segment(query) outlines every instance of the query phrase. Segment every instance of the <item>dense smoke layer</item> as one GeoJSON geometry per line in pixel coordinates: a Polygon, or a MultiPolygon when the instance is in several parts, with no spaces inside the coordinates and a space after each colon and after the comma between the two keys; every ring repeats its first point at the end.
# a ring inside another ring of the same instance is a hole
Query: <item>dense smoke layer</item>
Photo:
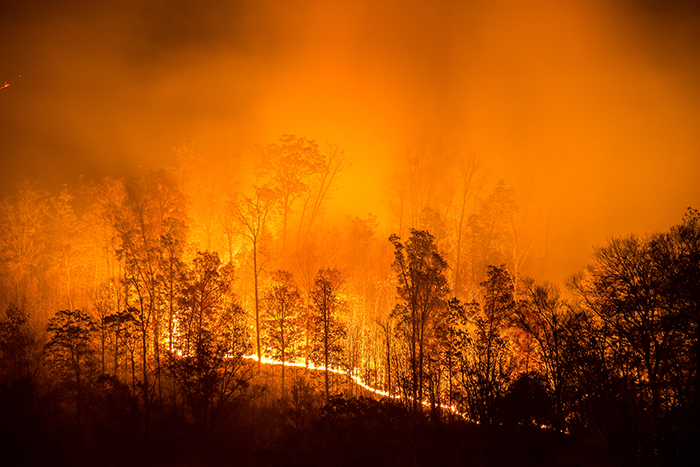
{"type": "Polygon", "coordinates": [[[616,234],[662,230],[677,222],[688,205],[700,206],[700,132],[699,11],[688,2],[509,1],[487,2],[333,2],[311,1],[279,2],[90,2],[75,0],[67,2],[6,2],[0,22],[0,86],[9,85],[0,91],[0,172],[3,194],[11,193],[21,176],[39,180],[50,191],[83,178],[122,177],[177,163],[173,146],[192,143],[197,153],[235,171],[252,153],[254,143],[268,144],[286,133],[339,145],[354,162],[334,200],[336,211],[358,215],[377,213],[390,230],[385,184],[393,168],[392,158],[418,138],[440,138],[463,153],[477,155],[489,175],[484,197],[500,178],[516,190],[519,207],[535,230],[546,232],[552,260],[544,275],[559,281],[588,261],[591,247],[616,234]]]}

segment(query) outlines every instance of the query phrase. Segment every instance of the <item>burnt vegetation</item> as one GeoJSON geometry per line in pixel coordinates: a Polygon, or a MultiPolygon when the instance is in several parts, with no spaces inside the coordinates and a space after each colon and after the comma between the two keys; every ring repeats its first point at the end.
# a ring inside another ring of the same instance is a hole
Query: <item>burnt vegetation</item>
{"type": "Polygon", "coordinates": [[[397,159],[396,177],[389,184],[394,224],[385,230],[374,217],[337,219],[327,213],[327,202],[349,161],[338,147],[320,148],[314,141],[287,135],[274,144],[257,148],[260,164],[235,183],[184,148],[179,166],[130,180],[107,179],[66,188],[57,195],[42,191],[40,185],[24,182],[0,205],[0,421],[0,465],[690,465],[698,461],[700,406],[700,211],[689,209],[679,224],[660,234],[621,236],[594,250],[591,264],[562,287],[533,279],[545,258],[534,233],[525,230],[513,190],[500,181],[488,192],[476,159],[446,153],[440,144],[416,146],[397,159]]]}

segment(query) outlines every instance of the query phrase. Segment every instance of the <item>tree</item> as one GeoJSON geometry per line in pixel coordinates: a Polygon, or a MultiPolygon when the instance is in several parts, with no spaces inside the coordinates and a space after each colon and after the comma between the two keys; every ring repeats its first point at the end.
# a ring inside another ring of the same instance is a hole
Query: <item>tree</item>
{"type": "Polygon", "coordinates": [[[131,374],[131,382],[132,390],[136,390],[136,365],[135,361],[137,345],[136,341],[137,337],[137,327],[135,314],[129,309],[117,311],[104,316],[101,324],[108,335],[113,352],[114,376],[118,378],[120,376],[119,363],[125,349],[128,354],[128,362],[130,366],[131,374]]]}
{"type": "Polygon", "coordinates": [[[680,439],[661,435],[676,424],[671,416],[678,410],[691,408],[692,391],[686,381],[694,381],[692,342],[694,306],[686,299],[696,294],[697,283],[687,283],[682,244],[677,243],[673,234],[662,233],[642,238],[633,235],[613,239],[594,252],[594,263],[588,266],[584,275],[577,276],[573,284],[584,308],[599,321],[599,335],[607,347],[603,358],[611,370],[611,377],[617,386],[615,390],[628,412],[627,428],[635,440],[660,453],[677,451],[680,439]]]}
{"type": "Polygon", "coordinates": [[[93,359],[94,353],[92,342],[97,326],[93,319],[86,313],[80,310],[61,310],[47,323],[47,331],[50,337],[45,347],[53,371],[57,372],[61,378],[70,382],[75,392],[76,416],[76,424],[80,429],[82,417],[83,392],[85,384],[94,363],[93,359]]]}
{"type": "Polygon", "coordinates": [[[7,383],[23,380],[31,375],[33,360],[32,352],[35,342],[32,331],[28,323],[28,317],[25,312],[15,305],[11,303],[5,311],[5,316],[0,322],[0,382],[7,383]]]}
{"type": "Polygon", "coordinates": [[[514,324],[529,337],[534,340],[536,356],[541,365],[548,384],[551,388],[557,426],[562,429],[565,392],[572,382],[572,358],[570,338],[570,332],[576,318],[565,302],[561,299],[559,289],[554,285],[547,283],[540,285],[531,280],[525,280],[523,284],[524,293],[514,310],[514,324]]]}
{"type": "Polygon", "coordinates": [[[688,346],[688,358],[691,369],[682,379],[687,381],[691,388],[687,391],[691,400],[689,404],[696,415],[700,413],[700,286],[700,224],[700,213],[698,209],[688,208],[681,224],[671,228],[670,233],[666,236],[668,247],[665,254],[659,255],[659,259],[664,261],[664,272],[673,278],[672,283],[673,287],[669,290],[676,298],[681,314],[681,321],[680,326],[688,346]]]}
{"type": "Polygon", "coordinates": [[[383,352],[384,362],[386,366],[385,377],[385,382],[384,389],[389,395],[393,395],[392,378],[392,353],[394,349],[392,338],[395,332],[390,313],[384,320],[377,319],[376,322],[377,326],[381,329],[383,341],[383,352]]]}
{"type": "Polygon", "coordinates": [[[418,139],[406,145],[394,159],[394,171],[388,185],[390,191],[391,201],[390,208],[398,219],[399,229],[399,235],[403,235],[405,227],[414,228],[419,228],[421,216],[426,208],[430,209],[438,213],[441,219],[445,218],[445,211],[449,206],[449,201],[452,196],[452,185],[447,181],[455,159],[455,152],[448,147],[442,139],[418,139]]]}
{"type": "Polygon", "coordinates": [[[282,369],[281,392],[283,399],[285,396],[285,362],[296,359],[297,342],[301,338],[300,313],[302,308],[301,295],[292,275],[288,272],[283,270],[273,272],[270,284],[263,293],[265,316],[266,338],[264,344],[272,353],[273,358],[282,362],[282,369]]]}
{"type": "Polygon", "coordinates": [[[455,217],[455,234],[456,238],[455,253],[455,263],[453,277],[453,287],[456,294],[463,294],[464,284],[464,275],[462,263],[463,237],[465,236],[466,224],[468,219],[467,214],[468,203],[483,180],[477,178],[477,174],[480,164],[479,160],[472,156],[467,157],[461,157],[457,159],[458,171],[458,180],[457,201],[455,217]]]}
{"type": "Polygon", "coordinates": [[[324,377],[326,400],[328,401],[330,396],[329,385],[329,369],[333,366],[337,368],[343,364],[343,342],[346,337],[346,326],[340,322],[338,316],[346,304],[339,296],[339,290],[342,283],[340,272],[336,269],[323,269],[318,271],[311,294],[315,312],[314,322],[315,326],[315,332],[313,342],[313,355],[315,361],[323,360],[324,366],[324,377]]]}
{"type": "Polygon", "coordinates": [[[49,219],[48,229],[50,233],[47,251],[50,263],[50,268],[57,277],[57,289],[58,307],[66,307],[73,310],[76,295],[75,286],[78,282],[77,273],[80,269],[86,267],[85,252],[82,248],[78,234],[80,228],[78,219],[74,212],[71,203],[73,197],[65,186],[57,197],[51,197],[48,204],[47,215],[49,219]],[[78,260],[82,257],[83,261],[78,260]]]}
{"type": "Polygon", "coordinates": [[[442,320],[445,309],[445,302],[448,291],[446,275],[447,264],[438,250],[434,238],[428,231],[412,230],[408,240],[404,245],[395,233],[389,239],[395,250],[395,258],[392,266],[397,278],[397,294],[400,300],[392,313],[397,319],[400,336],[408,346],[408,365],[410,369],[410,393],[414,410],[423,399],[426,351],[428,340],[433,338],[435,330],[442,320]]]}
{"type": "Polygon", "coordinates": [[[643,404],[649,407],[654,417],[659,417],[662,404],[662,398],[668,383],[669,372],[681,337],[679,310],[664,298],[665,277],[656,273],[658,269],[654,257],[652,244],[641,241],[635,236],[612,239],[607,246],[597,249],[594,254],[595,263],[588,268],[588,281],[579,284],[578,291],[598,317],[611,327],[613,333],[610,337],[620,351],[625,353],[624,359],[633,371],[628,374],[630,381],[634,383],[643,404]]]}
{"type": "MultiPolygon", "coordinates": [[[[124,264],[123,284],[125,289],[124,309],[132,315],[140,347],[141,385],[145,424],[144,433],[144,444],[148,445],[150,409],[155,393],[162,397],[161,362],[162,351],[161,347],[164,323],[163,304],[168,303],[168,314],[172,309],[172,291],[177,278],[169,266],[176,266],[183,249],[186,233],[185,225],[186,221],[184,199],[177,182],[171,174],[165,171],[150,173],[128,184],[126,188],[126,198],[114,200],[124,202],[111,208],[113,226],[119,237],[118,257],[124,264]]],[[[173,318],[167,317],[170,324],[173,318]]]]}
{"type": "MultiPolygon", "coordinates": [[[[223,161],[216,164],[198,154],[193,145],[183,145],[173,148],[178,162],[178,167],[172,170],[173,177],[178,183],[182,192],[187,196],[190,241],[199,245],[207,252],[217,248],[216,221],[222,216],[225,206],[221,201],[224,197],[224,193],[231,192],[237,183],[234,175],[240,171],[222,167],[223,161]]],[[[234,164],[235,158],[225,158],[226,162],[234,164]]]]}
{"type": "Polygon", "coordinates": [[[471,266],[471,284],[476,285],[484,281],[487,275],[487,268],[491,265],[504,264],[509,256],[505,250],[507,243],[508,234],[513,216],[517,209],[513,196],[513,189],[506,187],[505,182],[501,180],[486,199],[482,200],[478,203],[478,211],[469,218],[468,222],[471,238],[470,252],[471,266]]]}
{"type": "MultiPolygon", "coordinates": [[[[267,187],[278,192],[280,200],[280,207],[282,215],[282,247],[283,255],[286,251],[286,246],[289,218],[295,203],[309,190],[309,184],[314,174],[327,172],[326,177],[335,176],[337,169],[335,164],[324,167],[324,159],[315,141],[297,137],[293,135],[283,135],[277,142],[260,148],[258,170],[267,187]]],[[[312,202],[313,207],[324,199],[327,192],[327,186],[324,179],[324,184],[320,186],[316,201],[312,202]]],[[[332,177],[328,182],[332,181],[332,177]]]]}
{"type": "Polygon", "coordinates": [[[512,281],[505,267],[488,266],[487,279],[481,283],[482,290],[481,305],[471,304],[468,309],[469,330],[459,329],[457,340],[460,351],[458,355],[461,377],[461,383],[471,416],[483,423],[491,423],[495,422],[498,403],[510,384],[515,368],[511,343],[508,333],[509,324],[514,307],[512,281]]]}
{"type": "MultiPolygon", "coordinates": [[[[36,188],[36,184],[24,179],[18,186],[18,192],[15,196],[4,199],[0,206],[0,220],[4,227],[0,241],[0,260],[4,266],[7,295],[14,304],[31,311],[30,307],[39,305],[37,298],[41,298],[38,288],[37,283],[42,276],[43,269],[41,264],[46,246],[46,214],[48,207],[48,193],[36,188]]],[[[42,326],[45,322],[42,316],[38,316],[42,326]]]]}
{"type": "Polygon", "coordinates": [[[317,163],[312,164],[315,170],[310,178],[308,190],[303,198],[303,203],[300,215],[296,242],[298,248],[300,239],[302,238],[302,229],[306,237],[308,236],[320,212],[324,202],[329,198],[332,193],[334,184],[340,176],[344,172],[350,167],[350,163],[343,150],[336,145],[329,144],[324,154],[321,154],[321,160],[317,163]]]}
{"type": "Polygon", "coordinates": [[[228,203],[228,208],[233,217],[244,227],[244,234],[250,242],[252,253],[252,268],[254,283],[255,324],[256,332],[256,351],[259,365],[261,361],[261,346],[259,290],[259,276],[264,264],[259,257],[261,245],[265,234],[267,234],[268,223],[273,215],[277,201],[277,192],[268,188],[254,186],[252,196],[241,195],[228,203]]]}
{"type": "Polygon", "coordinates": [[[222,266],[217,253],[199,252],[194,259],[182,295],[176,319],[176,339],[173,352],[168,352],[168,367],[184,397],[191,414],[203,440],[207,438],[217,423],[246,400],[245,393],[252,375],[251,366],[244,358],[250,347],[245,322],[245,315],[232,292],[233,270],[231,263],[222,266]]]}

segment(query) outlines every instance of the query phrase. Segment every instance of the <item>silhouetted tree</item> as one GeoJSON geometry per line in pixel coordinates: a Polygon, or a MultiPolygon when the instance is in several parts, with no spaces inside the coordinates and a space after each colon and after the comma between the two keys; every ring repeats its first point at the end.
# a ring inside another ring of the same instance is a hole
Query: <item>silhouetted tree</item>
{"type": "Polygon", "coordinates": [[[173,351],[169,353],[169,369],[182,393],[201,436],[205,439],[220,420],[245,401],[245,393],[252,375],[252,364],[243,358],[250,348],[245,321],[245,314],[232,293],[233,269],[230,263],[222,267],[217,253],[199,252],[193,262],[176,317],[176,338],[173,351]]]}
{"type": "Polygon", "coordinates": [[[8,383],[30,377],[35,363],[33,354],[35,341],[26,313],[14,304],[10,304],[4,313],[4,317],[0,321],[0,383],[8,383]]]}
{"type": "MultiPolygon", "coordinates": [[[[682,413],[696,414],[697,370],[698,250],[698,211],[689,210],[681,225],[675,227],[668,233],[661,233],[641,238],[633,235],[610,240],[607,245],[595,250],[594,261],[584,273],[574,277],[573,286],[581,301],[581,308],[594,317],[598,339],[605,345],[599,357],[608,369],[609,392],[616,396],[619,408],[613,412],[622,420],[612,423],[610,419],[600,421],[611,426],[610,432],[619,437],[625,435],[627,448],[641,455],[669,455],[676,452],[693,437],[688,434],[697,424],[682,413]],[[684,435],[679,426],[687,427],[684,435]]],[[[595,420],[588,409],[589,419],[595,420]]]]}
{"type": "Polygon", "coordinates": [[[537,361],[541,362],[543,373],[551,389],[555,413],[555,419],[559,428],[563,428],[564,414],[564,400],[565,392],[571,383],[572,357],[570,339],[576,338],[570,334],[573,321],[577,319],[565,302],[561,298],[557,287],[548,283],[537,285],[533,280],[525,280],[523,284],[523,293],[520,300],[514,310],[514,324],[534,341],[535,352],[537,361]]]}
{"type": "Polygon", "coordinates": [[[57,312],[55,316],[48,321],[47,328],[50,337],[45,347],[49,360],[50,368],[63,380],[70,383],[69,387],[75,392],[76,422],[79,429],[82,422],[82,408],[86,381],[89,377],[94,365],[94,353],[93,340],[97,327],[93,318],[81,310],[62,310],[57,312]]]}
{"type": "Polygon", "coordinates": [[[137,340],[136,315],[129,309],[111,313],[105,316],[102,321],[102,325],[108,336],[109,344],[113,353],[114,376],[120,378],[120,362],[124,352],[128,352],[128,363],[130,368],[132,391],[136,389],[136,360],[137,340]]]}
{"type": "Polygon", "coordinates": [[[515,365],[511,339],[508,333],[510,321],[514,308],[512,279],[504,266],[499,267],[489,266],[487,270],[487,279],[480,284],[483,290],[480,307],[474,304],[469,307],[470,329],[466,331],[460,331],[459,340],[460,380],[471,416],[483,423],[491,423],[495,421],[498,403],[507,390],[515,371],[515,365]]]}
{"type": "Polygon", "coordinates": [[[283,399],[285,396],[285,362],[294,360],[297,355],[297,344],[301,336],[300,319],[302,305],[301,296],[293,277],[289,272],[282,270],[273,272],[270,284],[263,293],[263,300],[265,313],[264,318],[266,331],[264,344],[272,353],[273,358],[282,362],[282,369],[281,392],[283,399]]]}
{"type": "Polygon", "coordinates": [[[328,401],[330,396],[329,373],[331,366],[338,368],[344,363],[344,341],[346,337],[346,326],[339,320],[339,316],[346,304],[339,296],[339,290],[342,283],[341,273],[336,269],[324,269],[318,271],[311,294],[311,298],[314,306],[315,316],[314,315],[315,332],[313,338],[313,355],[315,362],[323,361],[324,367],[324,380],[326,397],[328,401]]]}
{"type": "Polygon", "coordinates": [[[688,394],[684,398],[690,399],[689,403],[696,418],[700,412],[700,286],[700,222],[700,213],[698,209],[688,208],[681,224],[673,227],[666,236],[666,242],[669,246],[664,249],[668,253],[659,255],[659,260],[663,261],[664,272],[672,277],[671,286],[668,292],[674,295],[676,302],[681,311],[680,329],[688,346],[688,362],[690,366],[686,373],[682,372],[680,380],[689,386],[686,390],[679,390],[679,394],[688,394]]]}
{"type": "Polygon", "coordinates": [[[657,274],[658,269],[653,257],[652,244],[640,240],[634,236],[612,239],[607,246],[597,249],[594,255],[595,263],[589,267],[587,281],[579,283],[578,290],[588,305],[604,323],[608,325],[612,332],[609,337],[620,354],[621,370],[640,397],[639,403],[649,408],[653,417],[659,416],[668,386],[669,373],[676,350],[680,346],[681,333],[678,309],[665,300],[663,288],[666,278],[657,274]]]}
{"type": "Polygon", "coordinates": [[[400,338],[406,343],[408,350],[407,362],[410,370],[410,395],[412,399],[412,404],[415,410],[423,399],[426,353],[429,340],[434,338],[434,331],[442,320],[446,307],[445,299],[448,292],[446,276],[447,264],[438,250],[433,236],[428,231],[412,230],[409,238],[404,245],[398,236],[392,235],[389,239],[395,250],[395,259],[392,265],[397,278],[397,294],[401,301],[396,306],[392,314],[397,318],[397,328],[400,338]]]}

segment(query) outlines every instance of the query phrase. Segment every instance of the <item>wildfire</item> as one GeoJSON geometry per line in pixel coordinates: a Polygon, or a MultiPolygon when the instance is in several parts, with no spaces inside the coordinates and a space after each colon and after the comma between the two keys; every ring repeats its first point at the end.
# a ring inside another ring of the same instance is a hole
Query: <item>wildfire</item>
{"type": "MultiPolygon", "coordinates": [[[[337,374],[347,376],[349,375],[356,384],[366,390],[383,397],[388,397],[394,399],[402,399],[402,395],[393,394],[373,387],[368,384],[352,370],[350,376],[348,371],[340,368],[329,367],[328,371],[337,374]]],[[[316,365],[311,362],[307,363],[300,361],[284,362],[267,357],[261,356],[261,363],[273,365],[282,365],[290,367],[303,368],[315,371],[324,371],[327,369],[322,365],[316,365]]],[[[440,408],[451,412],[465,419],[470,420],[464,413],[459,412],[454,405],[440,404],[440,408]]],[[[242,358],[258,361],[257,355],[246,355],[242,358]]],[[[431,405],[430,402],[424,400],[420,402],[427,407],[431,405]]]]}

